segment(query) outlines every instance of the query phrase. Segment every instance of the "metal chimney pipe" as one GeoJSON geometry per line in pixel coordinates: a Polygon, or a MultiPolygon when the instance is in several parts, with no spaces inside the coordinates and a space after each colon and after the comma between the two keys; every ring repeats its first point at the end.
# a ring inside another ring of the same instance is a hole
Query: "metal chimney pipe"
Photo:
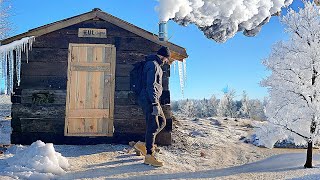
{"type": "Polygon", "coordinates": [[[167,22],[165,21],[160,21],[159,26],[159,40],[162,41],[168,41],[167,26],[167,22]]]}

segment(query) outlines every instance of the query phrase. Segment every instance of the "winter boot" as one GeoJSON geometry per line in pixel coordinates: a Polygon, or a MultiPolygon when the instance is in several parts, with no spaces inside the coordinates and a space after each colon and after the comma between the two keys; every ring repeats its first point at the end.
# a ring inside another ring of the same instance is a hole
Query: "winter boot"
{"type": "Polygon", "coordinates": [[[163,166],[163,162],[158,160],[152,155],[147,154],[145,157],[144,164],[153,165],[151,166],[159,167],[163,166]]]}
{"type": "Polygon", "coordinates": [[[136,149],[136,154],[139,155],[141,155],[138,153],[140,153],[145,156],[146,154],[146,147],[144,142],[138,141],[134,146],[135,151],[136,149]]]}

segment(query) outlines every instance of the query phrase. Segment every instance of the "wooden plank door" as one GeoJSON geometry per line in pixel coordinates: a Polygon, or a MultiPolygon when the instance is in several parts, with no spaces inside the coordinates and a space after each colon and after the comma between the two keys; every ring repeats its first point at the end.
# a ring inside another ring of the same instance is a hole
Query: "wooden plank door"
{"type": "Polygon", "coordinates": [[[113,126],[115,79],[116,49],[113,45],[97,44],[69,44],[68,71],[67,95],[66,104],[65,133],[66,136],[113,136],[113,126]]]}

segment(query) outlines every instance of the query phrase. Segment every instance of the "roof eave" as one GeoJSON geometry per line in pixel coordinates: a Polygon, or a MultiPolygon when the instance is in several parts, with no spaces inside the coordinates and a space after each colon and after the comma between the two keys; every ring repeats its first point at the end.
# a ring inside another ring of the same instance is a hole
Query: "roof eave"
{"type": "Polygon", "coordinates": [[[98,10],[94,10],[89,12],[79,15],[65,19],[52,23],[33,29],[32,29],[27,32],[5,39],[1,41],[1,44],[7,44],[16,40],[29,36],[33,36],[37,37],[57,30],[80,23],[84,21],[90,20],[95,18],[99,18],[129,31],[135,34],[151,41],[162,46],[169,47],[172,53],[172,58],[177,60],[182,61],[188,57],[185,49],[179,46],[169,42],[159,40],[158,36],[154,34],[136,26],[118,18],[107,13],[98,10]]]}

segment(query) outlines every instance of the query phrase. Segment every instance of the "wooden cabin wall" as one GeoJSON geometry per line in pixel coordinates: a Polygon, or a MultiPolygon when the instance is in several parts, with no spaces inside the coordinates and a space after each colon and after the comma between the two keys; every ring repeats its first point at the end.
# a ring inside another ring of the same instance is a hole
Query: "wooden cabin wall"
{"type": "MultiPolygon", "coordinates": [[[[26,64],[26,56],[22,57],[21,78],[21,83],[19,87],[15,83],[12,99],[12,126],[13,130],[12,135],[12,143],[17,144],[29,144],[39,139],[57,144],[76,144],[105,143],[109,142],[126,143],[132,140],[144,140],[145,123],[144,116],[141,109],[135,102],[135,98],[133,93],[130,89],[130,72],[133,67],[132,64],[145,59],[144,56],[152,53],[156,53],[160,46],[110,23],[100,20],[90,20],[38,37],[34,43],[32,51],[29,52],[29,62],[26,64]],[[64,130],[67,86],[68,48],[70,43],[99,44],[114,44],[116,47],[116,76],[115,109],[114,122],[115,132],[113,138],[94,138],[64,137],[64,130]],[[107,38],[78,38],[78,28],[100,28],[107,29],[107,38]]],[[[161,103],[165,114],[167,118],[167,125],[164,132],[160,133],[157,142],[160,144],[171,144],[171,135],[172,125],[170,105],[164,105],[170,103],[169,81],[170,71],[170,67],[164,67],[163,85],[164,89],[161,99],[161,103]]]]}

